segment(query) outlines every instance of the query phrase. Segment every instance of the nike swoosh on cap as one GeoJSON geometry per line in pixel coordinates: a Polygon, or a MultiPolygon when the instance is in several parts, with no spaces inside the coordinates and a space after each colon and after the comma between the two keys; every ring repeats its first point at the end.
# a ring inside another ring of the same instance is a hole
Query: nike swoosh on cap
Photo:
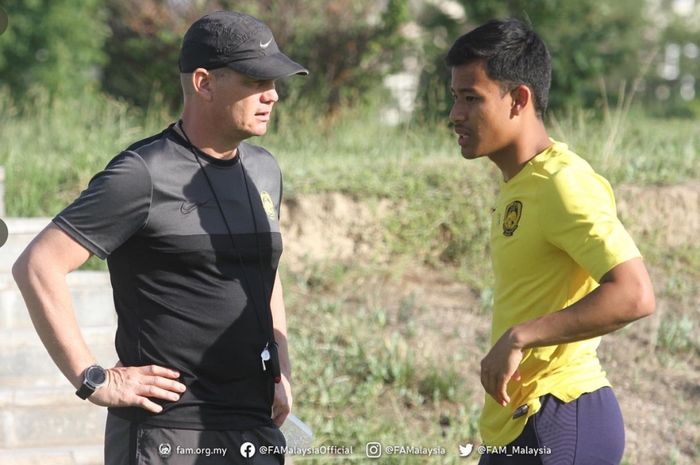
{"type": "Polygon", "coordinates": [[[259,44],[261,48],[266,49],[271,43],[273,39],[272,38],[267,42],[266,43],[260,42],[259,44]]]}

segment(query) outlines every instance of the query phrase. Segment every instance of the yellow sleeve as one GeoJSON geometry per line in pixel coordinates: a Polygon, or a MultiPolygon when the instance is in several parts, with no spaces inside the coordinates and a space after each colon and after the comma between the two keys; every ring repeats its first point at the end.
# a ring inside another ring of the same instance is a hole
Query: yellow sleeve
{"type": "Polygon", "coordinates": [[[603,275],[619,264],[641,255],[634,242],[617,217],[613,191],[606,179],[594,172],[573,167],[567,167],[555,173],[541,189],[539,194],[545,208],[541,209],[540,223],[546,238],[550,243],[567,253],[573,260],[599,282],[603,275]]]}

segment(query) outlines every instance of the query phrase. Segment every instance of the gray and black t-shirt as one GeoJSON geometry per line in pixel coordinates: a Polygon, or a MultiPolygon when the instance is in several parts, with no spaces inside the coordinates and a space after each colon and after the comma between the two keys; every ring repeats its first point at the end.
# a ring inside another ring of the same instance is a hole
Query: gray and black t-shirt
{"type": "Polygon", "coordinates": [[[282,189],[280,169],[269,151],[243,142],[234,160],[219,160],[197,152],[215,191],[233,235],[232,241],[204,173],[185,141],[172,125],[161,133],[136,143],[110,161],[106,168],[95,176],[78,198],[52,221],[96,256],[107,259],[118,317],[116,348],[121,361],[125,366],[159,365],[179,370],[187,390],[177,402],[160,402],[165,410],[156,416],[138,408],[112,408],[117,416],[154,425],[200,429],[241,429],[269,423],[275,384],[263,370],[260,354],[270,336],[270,298],[282,247],[278,221],[282,189]]]}

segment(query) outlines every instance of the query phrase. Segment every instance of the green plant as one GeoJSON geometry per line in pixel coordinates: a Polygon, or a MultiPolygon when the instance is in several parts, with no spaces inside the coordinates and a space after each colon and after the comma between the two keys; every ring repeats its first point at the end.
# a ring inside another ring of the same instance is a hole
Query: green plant
{"type": "Polygon", "coordinates": [[[104,90],[145,108],[154,93],[160,92],[169,108],[176,109],[181,102],[177,63],[181,39],[191,23],[205,14],[219,10],[235,10],[255,16],[268,24],[283,52],[311,70],[309,76],[303,79],[279,80],[278,85],[281,93],[288,101],[312,103],[326,116],[336,115],[343,106],[363,103],[370,90],[381,85],[383,76],[400,66],[402,49],[406,44],[399,30],[408,20],[408,0],[390,0],[381,4],[368,0],[267,0],[255,2],[241,2],[222,0],[209,0],[194,2],[168,2],[161,0],[134,0],[122,1],[108,0],[110,34],[105,47],[108,59],[103,77],[104,90]]]}
{"type": "Polygon", "coordinates": [[[694,349],[700,351],[700,338],[698,338],[698,332],[695,322],[687,316],[683,316],[679,318],[672,316],[662,318],[661,324],[656,339],[656,345],[673,353],[680,353],[689,351],[694,349]]]}
{"type": "Polygon", "coordinates": [[[50,95],[63,97],[82,94],[99,88],[100,69],[107,58],[102,47],[108,33],[105,9],[101,0],[86,0],[80,3],[80,14],[76,14],[76,3],[71,0],[33,0],[20,2],[3,2],[8,16],[8,28],[0,37],[0,88],[7,87],[16,96],[25,96],[33,89],[42,89],[50,95]]]}
{"type": "Polygon", "coordinates": [[[424,49],[426,65],[420,93],[421,116],[433,112],[446,113],[449,94],[443,90],[449,81],[449,71],[444,65],[443,58],[450,46],[458,36],[491,19],[514,17],[529,23],[547,44],[552,56],[552,85],[550,93],[550,108],[557,110],[579,106],[590,108],[599,105],[600,94],[596,80],[604,75],[616,90],[620,82],[633,80],[644,62],[648,61],[655,48],[643,33],[653,28],[644,9],[634,0],[625,0],[612,3],[583,0],[575,2],[559,2],[551,0],[460,0],[464,14],[449,14],[435,2],[428,2],[418,21],[430,31],[424,49]]]}

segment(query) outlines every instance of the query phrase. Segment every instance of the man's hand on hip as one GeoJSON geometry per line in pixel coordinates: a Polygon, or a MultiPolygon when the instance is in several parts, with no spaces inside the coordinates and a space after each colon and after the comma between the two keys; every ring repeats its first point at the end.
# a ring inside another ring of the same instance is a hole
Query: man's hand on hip
{"type": "Polygon", "coordinates": [[[280,428],[291,411],[292,403],[292,397],[290,381],[283,373],[280,382],[275,384],[275,393],[272,411],[272,417],[275,424],[280,428]]]}
{"type": "Polygon", "coordinates": [[[107,370],[108,382],[89,397],[90,401],[100,406],[115,407],[127,407],[131,406],[140,407],[148,411],[155,413],[162,411],[162,407],[151,400],[151,398],[173,401],[179,400],[180,396],[186,389],[185,385],[177,381],[180,375],[177,371],[154,365],[138,367],[123,367],[119,362],[115,367],[107,370]]]}

